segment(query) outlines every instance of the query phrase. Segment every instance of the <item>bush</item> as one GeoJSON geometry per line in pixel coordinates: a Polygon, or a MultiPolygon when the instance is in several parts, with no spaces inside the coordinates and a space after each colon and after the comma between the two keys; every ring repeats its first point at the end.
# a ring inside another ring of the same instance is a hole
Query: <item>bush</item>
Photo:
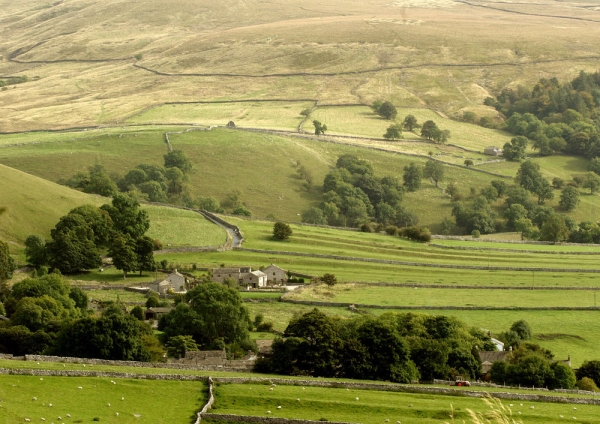
{"type": "Polygon", "coordinates": [[[142,308],[138,305],[139,306],[135,306],[131,311],[130,314],[136,318],[140,321],[143,321],[144,319],[144,313],[142,308]]]}
{"type": "Polygon", "coordinates": [[[581,390],[596,392],[600,391],[600,390],[592,379],[588,377],[584,377],[576,383],[578,389],[581,390]]]}
{"type": "Polygon", "coordinates": [[[260,332],[270,332],[273,330],[274,324],[272,321],[267,321],[265,322],[261,322],[256,328],[257,331],[260,332]]]}
{"type": "Polygon", "coordinates": [[[283,222],[276,222],[273,227],[273,237],[279,240],[285,240],[289,238],[293,233],[291,227],[287,224],[283,222]]]}
{"type": "Polygon", "coordinates": [[[429,242],[431,239],[431,231],[426,227],[422,227],[413,226],[407,227],[399,230],[399,236],[407,238],[411,240],[423,242],[429,242]]]}
{"type": "Polygon", "coordinates": [[[398,227],[394,226],[395,225],[391,225],[387,227],[386,226],[385,230],[388,235],[394,236],[398,235],[399,230],[398,227]]]}
{"type": "Polygon", "coordinates": [[[372,224],[370,223],[363,223],[359,228],[361,232],[372,233],[374,232],[374,229],[372,224]]]}
{"type": "Polygon", "coordinates": [[[479,230],[473,230],[471,233],[472,238],[480,238],[481,235],[479,230]]]}
{"type": "Polygon", "coordinates": [[[246,208],[243,206],[239,206],[232,211],[232,214],[237,215],[250,217],[252,215],[251,211],[246,208]]]}

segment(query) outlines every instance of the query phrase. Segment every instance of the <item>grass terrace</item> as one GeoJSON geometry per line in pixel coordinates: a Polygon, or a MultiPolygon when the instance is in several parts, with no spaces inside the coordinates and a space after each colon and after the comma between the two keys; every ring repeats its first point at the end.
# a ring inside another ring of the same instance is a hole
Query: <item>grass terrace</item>
{"type": "Polygon", "coordinates": [[[196,412],[206,403],[205,396],[206,386],[203,382],[113,379],[114,385],[109,378],[63,377],[43,377],[19,375],[0,375],[0,397],[2,401],[0,412],[0,422],[5,423],[23,422],[28,419],[34,422],[58,420],[57,416],[72,422],[85,422],[98,421],[112,423],[129,423],[146,422],[170,424],[192,422],[196,412]],[[166,392],[172,399],[165,403],[166,392]]]}

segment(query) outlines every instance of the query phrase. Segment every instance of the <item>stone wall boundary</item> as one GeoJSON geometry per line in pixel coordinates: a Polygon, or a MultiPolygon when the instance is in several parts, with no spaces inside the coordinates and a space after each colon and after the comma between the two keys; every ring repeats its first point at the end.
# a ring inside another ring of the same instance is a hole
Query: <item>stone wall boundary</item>
{"type": "Polygon", "coordinates": [[[547,290],[552,291],[556,290],[573,291],[595,291],[600,290],[600,287],[587,287],[565,286],[491,286],[469,285],[443,285],[412,283],[397,283],[375,282],[358,282],[347,282],[344,284],[352,284],[360,286],[372,286],[404,288],[420,288],[443,289],[457,289],[480,290],[547,290]]]}
{"type": "MultiPolygon", "coordinates": [[[[597,252],[582,252],[554,251],[534,250],[512,249],[500,248],[486,247],[464,246],[450,246],[434,243],[429,243],[429,246],[437,248],[452,250],[484,251],[508,252],[512,253],[537,254],[544,254],[567,255],[600,255],[600,250],[597,252]]],[[[600,247],[600,245],[594,245],[592,246],[600,247]]]]}
{"type": "Polygon", "coordinates": [[[595,311],[600,310],[600,306],[578,307],[566,307],[562,306],[548,307],[537,307],[491,306],[457,306],[453,305],[447,306],[432,306],[404,305],[406,306],[394,305],[388,306],[353,303],[295,300],[282,296],[279,301],[295,304],[322,307],[340,307],[347,308],[351,306],[356,308],[373,309],[398,310],[478,310],[501,311],[595,311]]]}
{"type": "Polygon", "coordinates": [[[249,383],[260,384],[271,384],[305,386],[354,389],[425,394],[435,394],[453,396],[463,396],[481,398],[487,396],[494,397],[500,399],[533,401],[557,403],[600,405],[600,399],[580,398],[570,398],[562,396],[500,392],[491,392],[467,390],[451,388],[429,387],[386,383],[380,384],[370,383],[338,382],[311,380],[296,380],[280,378],[258,378],[254,377],[250,378],[234,377],[214,377],[215,383],[232,384],[245,384],[249,383]]]}
{"type": "MultiPolygon", "coordinates": [[[[473,238],[461,236],[432,235],[431,239],[464,241],[484,243],[487,242],[495,243],[522,244],[541,245],[564,246],[572,246],[595,247],[600,247],[600,244],[580,243],[558,242],[545,241],[523,240],[505,240],[491,239],[473,238]]],[[[521,249],[519,252],[523,252],[521,249]]]]}
{"type": "MultiPolygon", "coordinates": [[[[323,421],[317,421],[298,419],[291,419],[272,417],[249,416],[229,414],[216,414],[209,413],[201,415],[206,418],[207,418],[211,421],[221,422],[220,421],[230,422],[249,423],[272,424],[323,424],[323,421]]],[[[352,423],[336,422],[328,422],[332,424],[350,424],[352,423]]]]}
{"type": "Polygon", "coordinates": [[[414,266],[436,268],[461,269],[482,270],[509,271],[527,271],[544,272],[577,273],[600,273],[600,269],[556,268],[522,267],[489,266],[481,265],[460,265],[419,262],[400,261],[371,258],[332,255],[316,254],[301,252],[254,249],[237,247],[236,246],[235,250],[276,255],[296,256],[317,258],[358,262],[366,262],[405,266],[414,266]]]}
{"type": "MultiPolygon", "coordinates": [[[[156,362],[123,361],[86,358],[66,357],[39,355],[25,355],[24,361],[65,363],[76,364],[86,364],[125,367],[165,369],[194,370],[192,371],[224,371],[247,372],[252,370],[254,366],[254,362],[237,360],[228,360],[220,365],[198,365],[156,362]]],[[[13,357],[13,361],[18,359],[13,357]]]]}
{"type": "Polygon", "coordinates": [[[208,381],[208,377],[204,376],[180,374],[148,374],[128,373],[105,371],[62,370],[29,369],[19,368],[0,368],[0,374],[7,375],[20,375],[43,376],[74,377],[94,377],[107,378],[130,379],[161,380],[194,381],[208,381]]]}

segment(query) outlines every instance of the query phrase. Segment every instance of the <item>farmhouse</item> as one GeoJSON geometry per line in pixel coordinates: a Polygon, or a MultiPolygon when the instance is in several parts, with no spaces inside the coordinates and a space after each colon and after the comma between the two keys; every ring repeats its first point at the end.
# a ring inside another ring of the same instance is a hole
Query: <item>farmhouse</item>
{"type": "Polygon", "coordinates": [[[148,285],[151,290],[157,292],[161,295],[166,295],[171,289],[175,292],[186,292],[186,283],[189,281],[181,274],[176,270],[163,279],[159,279],[155,280],[148,285]]]}
{"type": "Polygon", "coordinates": [[[279,284],[277,283],[285,284],[288,280],[287,276],[287,272],[283,269],[273,264],[272,264],[262,270],[266,274],[268,283],[271,284],[279,284]]]}
{"type": "Polygon", "coordinates": [[[501,156],[502,154],[502,149],[499,148],[495,146],[489,146],[484,149],[484,153],[485,155],[496,156],[501,156]]]}
{"type": "Polygon", "coordinates": [[[254,288],[267,287],[267,275],[263,272],[258,270],[252,271],[251,267],[241,267],[239,268],[216,268],[212,270],[212,277],[213,281],[223,283],[227,279],[232,279],[238,282],[238,284],[254,288]]]}

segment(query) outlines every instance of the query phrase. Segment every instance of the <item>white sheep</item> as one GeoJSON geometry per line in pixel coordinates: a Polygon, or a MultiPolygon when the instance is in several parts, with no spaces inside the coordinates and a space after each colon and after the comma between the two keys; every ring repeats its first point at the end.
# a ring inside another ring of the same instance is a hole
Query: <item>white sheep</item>
{"type": "Polygon", "coordinates": [[[51,403],[47,406],[51,407],[54,405],[51,403]]]}
{"type": "Polygon", "coordinates": [[[28,422],[32,421],[28,418],[25,418],[26,423],[27,422],[28,422]]]}
{"type": "Polygon", "coordinates": [[[109,407],[112,405],[109,403],[106,405],[109,407]]]}
{"type": "Polygon", "coordinates": [[[124,401],[124,397],[122,397],[121,400],[124,401]]]}
{"type": "Polygon", "coordinates": [[[282,407],[281,406],[277,406],[277,409],[281,409],[282,407]]]}
{"type": "Polygon", "coordinates": [[[36,401],[37,399],[37,397],[33,397],[32,400],[32,401],[36,401]]]}
{"type": "Polygon", "coordinates": [[[66,414],[66,415],[69,419],[71,416],[70,414],[66,414]]]}
{"type": "Polygon", "coordinates": [[[265,413],[270,414],[271,414],[271,411],[269,410],[265,413]]]}
{"type": "Polygon", "coordinates": [[[357,402],[359,399],[359,397],[354,398],[356,399],[357,402]]]}
{"type": "Polygon", "coordinates": [[[116,411],[115,416],[117,416],[118,418],[119,414],[118,411],[117,413],[116,411]]]}

